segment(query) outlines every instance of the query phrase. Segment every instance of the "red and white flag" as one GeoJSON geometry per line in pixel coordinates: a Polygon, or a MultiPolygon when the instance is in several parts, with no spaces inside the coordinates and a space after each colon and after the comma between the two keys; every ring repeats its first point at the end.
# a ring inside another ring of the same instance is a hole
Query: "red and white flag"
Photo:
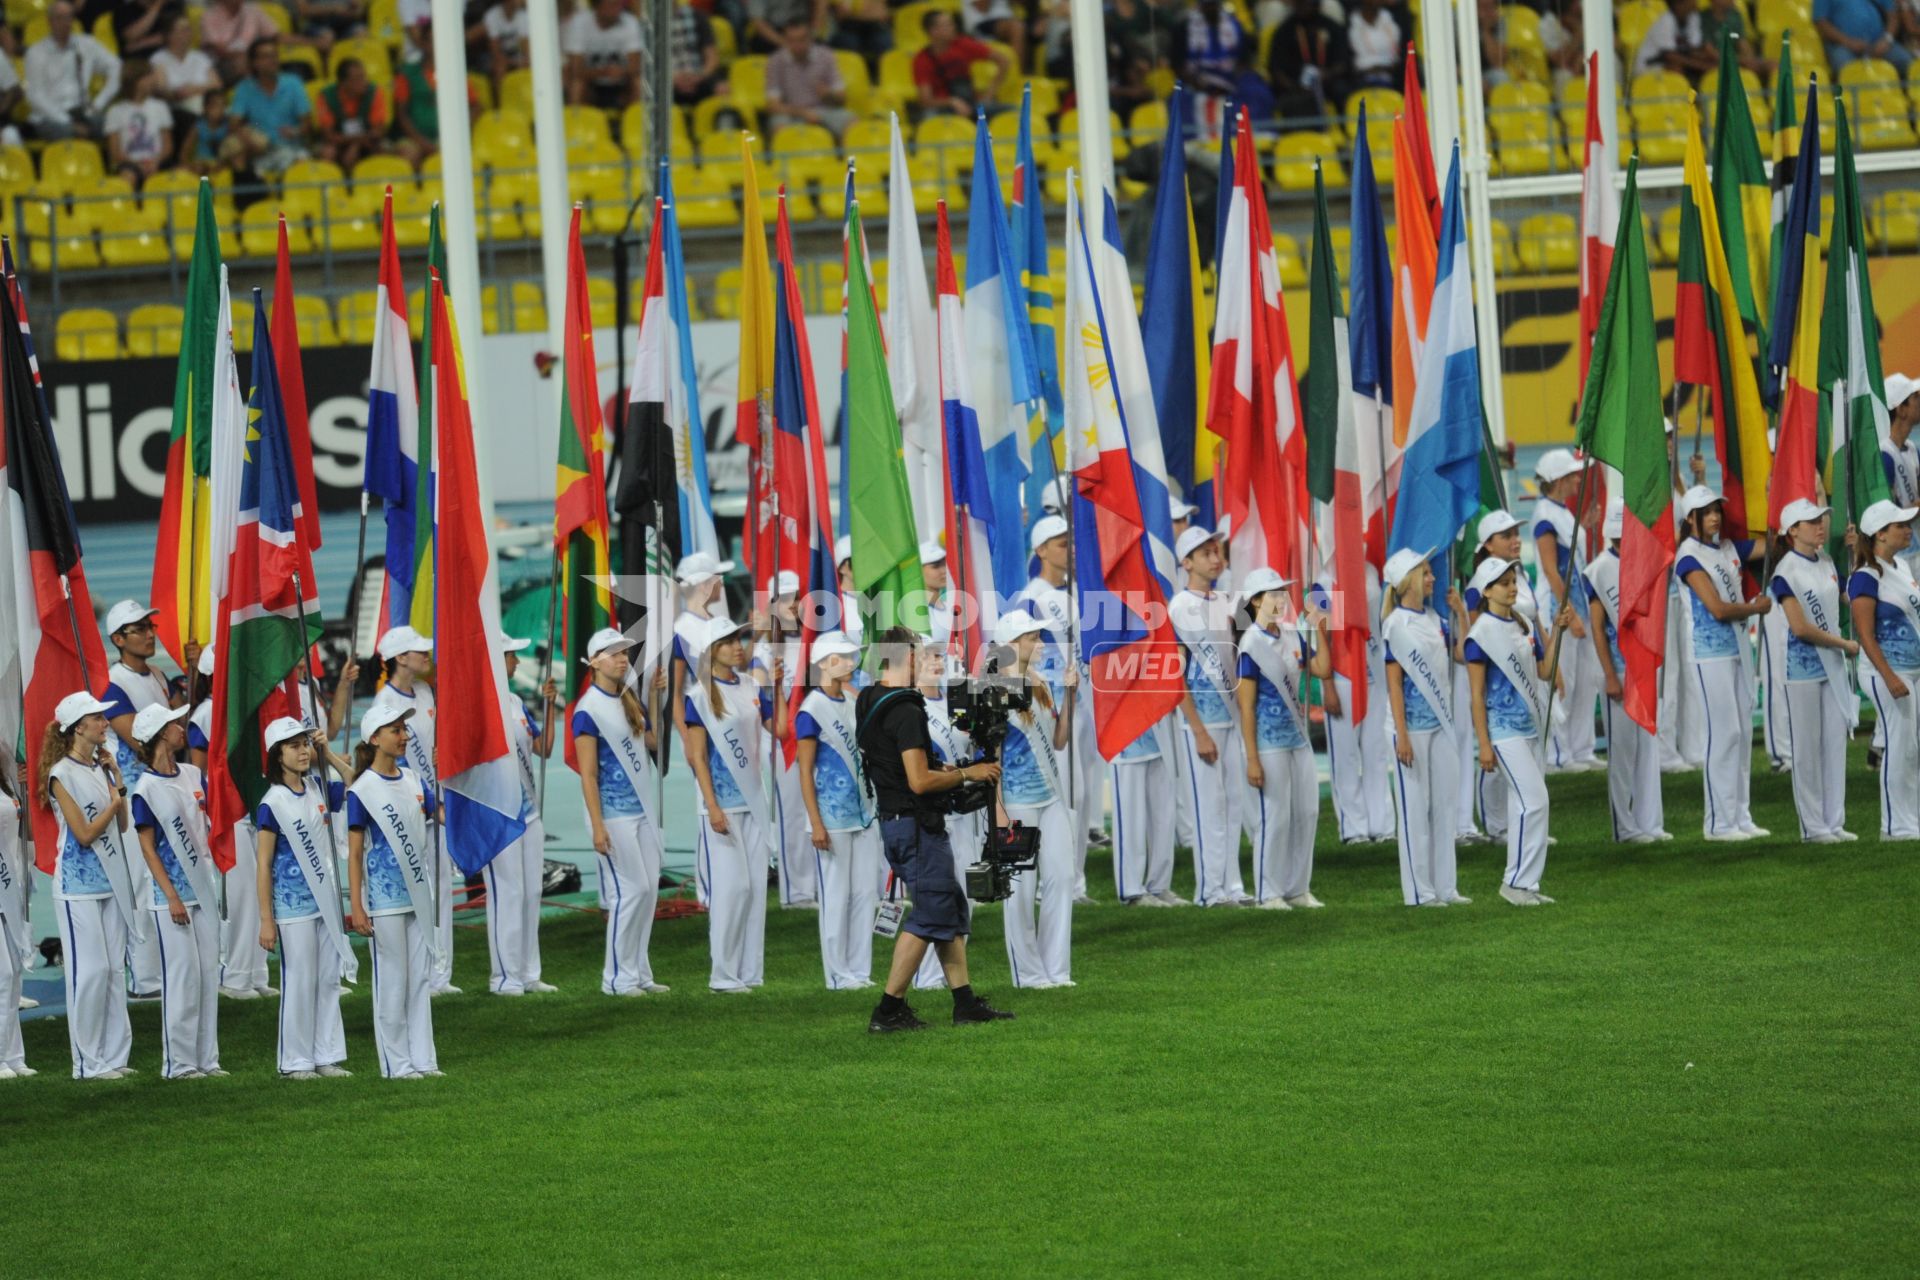
{"type": "Polygon", "coordinates": [[[1619,216],[1619,201],[1614,182],[1614,169],[1608,157],[1601,130],[1596,54],[1590,54],[1587,84],[1586,124],[1582,175],[1581,252],[1579,286],[1579,380],[1583,389],[1588,375],[1591,352],[1613,256],[1619,216]]]}

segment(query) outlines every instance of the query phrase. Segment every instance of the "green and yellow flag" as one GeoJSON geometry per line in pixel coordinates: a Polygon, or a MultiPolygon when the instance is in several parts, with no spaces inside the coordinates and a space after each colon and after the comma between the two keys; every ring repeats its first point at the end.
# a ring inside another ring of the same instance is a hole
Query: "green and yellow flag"
{"type": "Polygon", "coordinates": [[[560,659],[562,704],[566,707],[565,759],[573,766],[572,708],[587,683],[586,643],[595,632],[612,624],[610,531],[605,464],[608,442],[601,409],[586,270],[580,234],[581,208],[574,206],[569,236],[567,290],[561,350],[562,393],[556,479],[554,590],[560,594],[556,609],[562,631],[555,654],[560,659]]]}

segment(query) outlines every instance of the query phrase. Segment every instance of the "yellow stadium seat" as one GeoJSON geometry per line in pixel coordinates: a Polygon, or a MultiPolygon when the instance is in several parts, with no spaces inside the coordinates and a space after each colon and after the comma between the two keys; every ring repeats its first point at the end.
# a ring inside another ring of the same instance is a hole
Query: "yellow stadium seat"
{"type": "Polygon", "coordinates": [[[0,192],[11,193],[31,188],[37,180],[31,155],[23,146],[0,147],[0,192]]]}
{"type": "Polygon", "coordinates": [[[1559,148],[1551,141],[1523,138],[1501,138],[1496,142],[1495,155],[1501,176],[1511,177],[1546,174],[1553,171],[1560,154],[1559,148]]]}
{"type": "Polygon", "coordinates": [[[1680,164],[1684,157],[1685,139],[1690,125],[1687,106],[1684,102],[1674,103],[1656,101],[1644,104],[1637,102],[1631,110],[1640,161],[1647,166],[1680,164]]]}
{"type": "Polygon", "coordinates": [[[340,299],[338,306],[338,329],[346,344],[354,346],[365,346],[373,341],[375,334],[375,319],[378,308],[378,295],[374,291],[347,295],[340,299]]]}
{"type": "Polygon", "coordinates": [[[330,347],[342,345],[341,337],[335,327],[331,312],[325,298],[297,293],[294,299],[296,324],[301,348],[330,347]]]}
{"type": "Polygon", "coordinates": [[[233,329],[234,349],[240,352],[251,352],[254,348],[256,311],[252,303],[236,297],[231,303],[231,314],[233,329]]]}
{"type": "Polygon", "coordinates": [[[1128,118],[1128,130],[1131,145],[1135,148],[1164,139],[1168,126],[1168,117],[1166,103],[1158,101],[1149,101],[1136,107],[1128,118]]]}
{"type": "Polygon", "coordinates": [[[1628,0],[1615,9],[1615,26],[1618,47],[1630,63],[1649,28],[1667,8],[1659,0],[1628,0]]]}
{"type": "Polygon", "coordinates": [[[572,105],[564,109],[564,134],[569,151],[577,147],[600,143],[611,144],[612,138],[605,113],[592,107],[572,105]]]}
{"type": "Polygon", "coordinates": [[[709,17],[716,52],[722,64],[731,63],[737,57],[738,47],[737,36],[731,21],[716,12],[709,17]]]}
{"type": "Polygon", "coordinates": [[[108,51],[117,55],[120,51],[116,31],[114,27],[111,14],[102,13],[95,21],[91,33],[108,51]]]}
{"type": "Polygon", "coordinates": [[[165,235],[156,229],[134,225],[119,229],[104,229],[99,233],[101,261],[108,266],[147,266],[165,264],[171,256],[169,244],[165,235]]]}
{"type": "Polygon", "coordinates": [[[496,240],[513,239],[538,235],[540,223],[538,182],[536,174],[528,172],[503,172],[495,174],[488,185],[482,210],[483,236],[496,240]]]}
{"type": "Polygon", "coordinates": [[[387,46],[371,36],[339,40],[332,48],[329,58],[327,73],[330,78],[338,79],[340,64],[349,57],[362,62],[370,80],[381,86],[389,86],[393,79],[393,69],[387,46]]]}
{"type": "Polygon", "coordinates": [[[1796,76],[1803,77],[1815,73],[1825,77],[1829,69],[1824,42],[1808,21],[1797,22],[1781,34],[1790,46],[1793,68],[1796,76]]]}
{"type": "Polygon", "coordinates": [[[44,271],[93,268],[102,265],[98,247],[93,235],[89,233],[63,233],[56,238],[38,237],[31,240],[31,261],[36,270],[44,271]]]}
{"type": "Polygon", "coordinates": [[[290,222],[310,221],[317,225],[324,221],[331,208],[345,209],[346,175],[336,163],[320,160],[303,160],[290,165],[284,173],[280,207],[290,222]]]}
{"type": "MultiPolygon", "coordinates": [[[[499,108],[518,112],[530,119],[533,114],[531,69],[519,68],[507,72],[502,81],[498,100],[495,105],[499,108]]],[[[638,103],[628,110],[638,110],[638,103]]]]}
{"type": "Polygon", "coordinates": [[[1401,93],[1390,89],[1371,88],[1361,90],[1350,96],[1345,106],[1345,128],[1348,139],[1356,139],[1360,109],[1364,103],[1368,122],[1368,142],[1372,152],[1383,153],[1390,151],[1394,117],[1400,113],[1404,105],[1401,93]]]}
{"type": "MultiPolygon", "coordinates": [[[[1772,39],[1791,27],[1812,25],[1812,0],[1758,0],[1754,10],[1755,28],[1771,45],[1772,39]]],[[[1796,58],[1796,71],[1801,71],[1796,58]]]]}
{"type": "Polygon", "coordinates": [[[878,92],[889,101],[905,105],[918,101],[918,88],[913,72],[914,50],[897,45],[883,54],[880,61],[878,92]]]}
{"type": "Polygon", "coordinates": [[[593,275],[587,282],[588,297],[592,324],[596,330],[612,329],[616,322],[616,305],[617,297],[612,281],[593,275]]]}
{"type": "Polygon", "coordinates": [[[1526,271],[1535,274],[1573,271],[1578,267],[1579,243],[1577,223],[1570,213],[1545,213],[1528,216],[1520,222],[1517,247],[1520,263],[1526,271]]]}
{"type": "Polygon", "coordinates": [[[274,0],[258,0],[256,7],[271,20],[278,31],[283,35],[293,31],[292,19],[288,7],[274,0]]]}
{"type": "Polygon", "coordinates": [[[1630,105],[1637,109],[1642,103],[1666,104],[1677,103],[1684,107],[1692,90],[1685,78],[1677,73],[1663,69],[1655,69],[1636,74],[1629,83],[1626,96],[1630,105]]]}
{"type": "MultiPolygon", "coordinates": [[[[1008,106],[1016,106],[1020,103],[1023,83],[1018,71],[1018,62],[1011,47],[999,41],[982,38],[980,43],[1006,56],[1013,71],[1002,78],[997,99],[989,99],[986,95],[992,87],[995,77],[1000,75],[999,63],[988,59],[982,59],[971,64],[969,70],[971,80],[981,101],[995,101],[1008,106]]],[[[1116,124],[1115,133],[1122,131],[1116,124]]]]}
{"type": "Polygon", "coordinates": [[[516,167],[529,163],[534,151],[534,139],[530,118],[515,111],[497,110],[481,114],[473,123],[472,134],[474,162],[477,166],[494,167],[516,167]]]}
{"type": "Polygon", "coordinates": [[[139,230],[148,228],[150,216],[140,209],[133,187],[126,179],[115,174],[99,179],[75,193],[72,199],[72,225],[75,229],[112,230],[139,230]]]}
{"type": "Polygon", "coordinates": [[[56,324],[55,354],[60,360],[99,360],[114,359],[121,356],[118,318],[111,312],[98,308],[73,308],[61,313],[56,324]]]}
{"type": "Polygon", "coordinates": [[[1649,242],[1653,260],[1664,263],[1672,263],[1678,260],[1682,218],[1682,207],[1676,203],[1661,211],[1657,223],[1657,232],[1649,242]]]}
{"type": "Polygon", "coordinates": [[[544,297],[541,287],[538,283],[526,280],[512,282],[510,293],[512,322],[514,332],[544,332],[548,326],[544,297]]]}
{"type": "Polygon", "coordinates": [[[1289,233],[1274,233],[1274,244],[1282,286],[1288,288],[1304,287],[1307,282],[1307,265],[1297,240],[1289,233]]]}
{"type": "Polygon", "coordinates": [[[744,277],[741,268],[731,267],[720,270],[715,277],[712,292],[713,314],[716,319],[738,321],[740,314],[740,297],[744,277]]]}
{"type": "Polygon", "coordinates": [[[925,13],[944,9],[958,15],[961,7],[958,0],[916,0],[916,2],[903,5],[893,10],[894,44],[896,49],[904,51],[911,56],[927,44],[923,22],[925,13]]]}
{"type": "Polygon", "coordinates": [[[876,103],[874,99],[874,87],[865,62],[858,54],[845,50],[835,50],[834,54],[846,92],[846,107],[857,114],[882,109],[904,110],[905,103],[876,103]]]}
{"type": "Polygon", "coordinates": [[[491,80],[477,72],[470,72],[468,77],[470,96],[481,110],[493,109],[496,104],[491,80]]]}
{"type": "Polygon", "coordinates": [[[1879,151],[1905,149],[1916,146],[1916,136],[1909,117],[1908,100],[1898,88],[1887,86],[1863,88],[1859,90],[1853,118],[1858,146],[1864,151],[1879,151]]]}
{"type": "Polygon", "coordinates": [[[701,169],[676,173],[675,184],[681,226],[686,227],[737,227],[740,215],[730,197],[731,190],[728,184],[701,169]]]}
{"type": "MultiPolygon", "coordinates": [[[[248,207],[241,217],[241,241],[245,255],[271,257],[277,256],[279,212],[269,201],[260,201],[248,207]]],[[[288,241],[290,253],[297,255],[312,252],[312,241],[303,223],[288,219],[288,241]]]]}
{"type": "Polygon", "coordinates": [[[376,155],[363,158],[355,164],[352,173],[352,202],[355,207],[377,217],[383,207],[386,187],[392,186],[397,193],[412,189],[416,184],[414,172],[405,159],[394,155],[376,155]]]}
{"type": "Polygon", "coordinates": [[[1274,180],[1281,189],[1293,191],[1312,191],[1314,184],[1314,172],[1317,163],[1328,186],[1344,186],[1349,179],[1340,158],[1338,143],[1327,133],[1316,131],[1301,131],[1281,135],[1274,143],[1274,180]]]}
{"type": "MultiPolygon", "coordinates": [[[[416,342],[423,338],[427,300],[425,287],[417,287],[409,291],[407,304],[409,328],[412,337],[416,342]]],[[[495,291],[493,286],[487,286],[482,298],[495,291]]]]}
{"type": "Polygon", "coordinates": [[[94,142],[82,139],[51,142],[41,156],[41,181],[44,187],[64,193],[71,193],[90,185],[105,173],[101,150],[94,142]]]}
{"type": "MultiPolygon", "coordinates": [[[[1124,126],[1117,112],[1109,112],[1109,125],[1113,146],[1113,159],[1118,160],[1124,158],[1132,149],[1126,138],[1124,126]]],[[[1063,139],[1070,138],[1078,140],[1078,110],[1068,110],[1060,114],[1057,128],[1059,136],[1063,139]]]]}
{"type": "Polygon", "coordinates": [[[1900,82],[1899,74],[1890,63],[1874,56],[1858,59],[1842,67],[1837,76],[1838,84],[1842,87],[1852,87],[1872,85],[1898,86],[1900,82]]]}
{"type": "Polygon", "coordinates": [[[342,208],[330,201],[328,217],[315,224],[311,237],[315,244],[323,250],[342,251],[375,250],[381,245],[382,225],[376,218],[351,207],[342,208]]]}
{"type": "Polygon", "coordinates": [[[169,304],[144,304],[134,308],[127,317],[126,342],[128,355],[137,357],[178,356],[185,322],[183,308],[169,304]]]}
{"type": "Polygon", "coordinates": [[[831,133],[817,124],[783,125],[775,134],[771,144],[770,166],[774,180],[785,184],[790,193],[801,193],[816,184],[822,189],[844,182],[844,166],[831,133]]]}
{"type": "Polygon", "coordinates": [[[1584,78],[1573,78],[1561,83],[1558,92],[1558,113],[1563,133],[1570,141],[1584,139],[1585,119],[1586,84],[1584,78]]]}
{"type": "Polygon", "coordinates": [[[1869,201],[1868,208],[1868,227],[1872,240],[1883,250],[1912,250],[1920,247],[1920,191],[1910,190],[1887,191],[1869,201]]]}
{"type": "MultiPolygon", "coordinates": [[[[746,111],[757,113],[766,106],[766,77],[767,57],[762,55],[744,55],[735,59],[728,68],[729,95],[735,104],[746,111]]],[[[695,128],[696,135],[701,131],[695,128]]]]}
{"type": "Polygon", "coordinates": [[[1504,222],[1493,220],[1489,228],[1494,254],[1496,271],[1504,276],[1517,272],[1518,266],[1511,230],[1504,222]]]}
{"type": "Polygon", "coordinates": [[[319,82],[325,80],[331,82],[332,77],[326,76],[320,53],[310,46],[291,45],[283,43],[280,50],[282,64],[289,72],[304,79],[317,95],[320,88],[319,82]]]}

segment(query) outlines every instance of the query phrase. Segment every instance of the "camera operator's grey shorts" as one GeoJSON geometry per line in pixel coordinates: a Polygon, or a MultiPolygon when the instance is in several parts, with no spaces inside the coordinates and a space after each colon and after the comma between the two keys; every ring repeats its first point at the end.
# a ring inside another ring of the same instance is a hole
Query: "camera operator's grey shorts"
{"type": "Polygon", "coordinates": [[[967,936],[969,930],[968,906],[963,887],[957,879],[949,836],[944,830],[927,832],[915,817],[882,818],[879,825],[889,866],[907,886],[912,905],[901,926],[907,932],[934,942],[967,936]]]}

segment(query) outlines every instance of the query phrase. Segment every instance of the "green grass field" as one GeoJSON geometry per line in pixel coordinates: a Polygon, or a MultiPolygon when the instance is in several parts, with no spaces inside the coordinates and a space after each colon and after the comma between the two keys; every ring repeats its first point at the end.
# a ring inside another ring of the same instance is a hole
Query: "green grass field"
{"type": "MultiPolygon", "coordinates": [[[[1755,811],[1780,837],[1748,845],[1611,846],[1601,774],[1554,779],[1556,845],[1544,884],[1560,905],[1520,911],[1495,897],[1501,851],[1463,850],[1464,909],[1403,909],[1391,846],[1335,851],[1325,811],[1316,885],[1325,912],[1076,911],[1074,991],[1011,992],[997,908],[979,914],[976,984],[1020,1015],[1015,1023],[952,1029],[943,992],[918,1002],[943,1022],[912,1037],[864,1034],[872,994],[821,990],[814,915],[770,913],[767,988],[740,999],[707,994],[704,919],[662,924],[652,954],[670,997],[615,1001],[596,994],[601,936],[591,918],[547,922],[543,953],[561,996],[505,1000],[470,994],[434,1006],[444,1081],[380,1081],[364,993],[346,1002],[354,1080],[290,1083],[273,1076],[276,1002],[221,1005],[224,1081],[157,1080],[157,1006],[135,1008],[135,1080],[73,1084],[62,1022],[27,1025],[36,1079],[0,1084],[0,1148],[8,1168],[0,1275],[632,1273],[923,1274],[1913,1274],[1920,1263],[1912,1216],[1920,1187],[1916,845],[1798,845],[1787,784],[1760,766],[1755,811]]],[[[1701,783],[1695,775],[1667,779],[1668,827],[1698,833],[1701,783]]],[[[484,938],[462,934],[458,981],[484,991],[484,938]]],[[[1872,774],[1852,773],[1852,826],[1875,830],[1872,774]]]]}

